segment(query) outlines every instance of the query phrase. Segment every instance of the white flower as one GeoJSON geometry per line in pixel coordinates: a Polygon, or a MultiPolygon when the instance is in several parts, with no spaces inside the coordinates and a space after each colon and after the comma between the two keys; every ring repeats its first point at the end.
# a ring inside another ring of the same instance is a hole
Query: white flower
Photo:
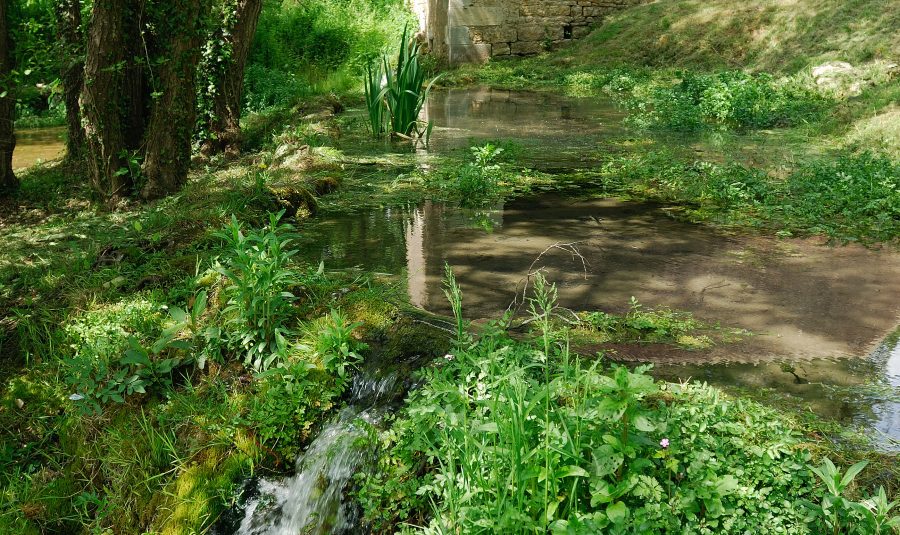
{"type": "Polygon", "coordinates": [[[68,399],[74,401],[79,401],[85,398],[83,397],[85,396],[76,393],[71,395],[70,395],[68,399]]]}

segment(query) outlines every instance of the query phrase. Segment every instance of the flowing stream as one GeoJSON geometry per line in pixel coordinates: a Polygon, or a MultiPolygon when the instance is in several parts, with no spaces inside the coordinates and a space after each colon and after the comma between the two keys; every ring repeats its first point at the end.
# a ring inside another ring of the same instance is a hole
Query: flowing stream
{"type": "MultiPolygon", "coordinates": [[[[668,346],[626,345],[610,348],[622,360],[654,362],[658,377],[672,380],[697,379],[759,395],[769,392],[839,421],[867,426],[875,443],[887,449],[900,448],[900,348],[890,336],[900,316],[900,253],[888,250],[877,251],[859,246],[831,247],[813,240],[781,240],[724,233],[675,220],[665,206],[616,200],[545,195],[476,211],[431,202],[324,219],[304,229],[309,255],[321,257],[330,268],[355,268],[393,274],[405,282],[410,303],[428,311],[448,314],[440,286],[445,261],[453,267],[464,293],[464,312],[470,319],[497,317],[516,297],[520,282],[537,258],[559,288],[560,304],[571,309],[624,312],[632,295],[648,306],[666,306],[692,312],[698,319],[754,333],[740,340],[701,351],[687,351],[668,346]],[[575,244],[580,256],[553,247],[557,244],[575,244]]],[[[251,481],[235,521],[217,532],[244,535],[286,535],[360,532],[355,505],[343,499],[353,474],[374,460],[368,437],[409,388],[409,366],[371,365],[354,379],[351,402],[322,431],[298,460],[294,476],[251,481]]],[[[599,166],[606,155],[633,143],[622,123],[623,114],[607,101],[482,89],[435,91],[424,112],[436,124],[430,151],[464,150],[473,141],[512,139],[522,146],[521,164],[549,171],[599,166]]],[[[769,132],[752,136],[656,139],[674,150],[703,154],[704,159],[753,163],[790,158],[802,151],[769,132]]]]}
{"type": "Polygon", "coordinates": [[[373,460],[371,434],[410,387],[410,368],[418,365],[415,359],[400,366],[395,363],[378,364],[377,359],[354,377],[349,404],[326,425],[296,462],[296,470],[294,476],[282,478],[258,479],[249,483],[250,488],[245,491],[241,519],[232,526],[221,526],[217,532],[239,535],[311,535],[359,533],[359,527],[356,505],[343,499],[353,475],[373,460]]]}

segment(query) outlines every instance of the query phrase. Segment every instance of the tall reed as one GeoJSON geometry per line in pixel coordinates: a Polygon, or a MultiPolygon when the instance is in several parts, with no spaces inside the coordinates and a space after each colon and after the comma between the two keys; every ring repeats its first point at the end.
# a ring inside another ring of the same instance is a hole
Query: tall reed
{"type": "Polygon", "coordinates": [[[427,70],[421,64],[421,45],[410,35],[408,25],[403,32],[397,56],[393,66],[387,55],[367,68],[365,82],[366,102],[373,135],[378,137],[384,134],[389,126],[392,133],[405,137],[415,137],[429,136],[431,129],[431,124],[419,120],[419,116],[436,78],[426,85],[427,70]]]}

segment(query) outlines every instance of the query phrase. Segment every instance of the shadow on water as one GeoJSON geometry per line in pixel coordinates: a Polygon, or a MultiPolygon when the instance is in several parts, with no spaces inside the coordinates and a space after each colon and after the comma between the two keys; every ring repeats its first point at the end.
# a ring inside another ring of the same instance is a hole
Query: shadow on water
{"type": "Polygon", "coordinates": [[[647,306],[666,306],[691,312],[700,320],[752,331],[753,336],[704,351],[689,351],[666,346],[617,347],[616,359],[656,362],[660,376],[673,379],[692,377],[722,386],[774,390],[802,401],[822,415],[863,424],[900,439],[900,405],[889,400],[900,392],[897,376],[900,357],[877,345],[896,327],[900,304],[900,254],[888,251],[876,251],[857,246],[831,247],[809,240],[772,240],[759,237],[723,234],[704,226],[685,223],[669,217],[664,206],[603,199],[578,200],[553,195],[513,201],[489,210],[472,210],[431,202],[404,208],[390,208],[322,221],[307,231],[319,237],[310,249],[334,269],[355,267],[402,276],[412,304],[435,313],[450,314],[441,289],[444,262],[452,265],[463,290],[465,312],[471,319],[495,317],[515,300],[524,276],[535,261],[558,286],[561,305],[574,310],[626,311],[631,295],[647,306]],[[583,259],[552,247],[560,243],[574,243],[583,259]]]}

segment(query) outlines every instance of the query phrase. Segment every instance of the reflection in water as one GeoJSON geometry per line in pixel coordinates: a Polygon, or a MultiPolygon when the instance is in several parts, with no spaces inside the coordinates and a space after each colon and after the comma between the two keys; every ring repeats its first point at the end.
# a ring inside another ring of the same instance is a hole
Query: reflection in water
{"type": "Polygon", "coordinates": [[[648,306],[667,306],[693,312],[698,318],[752,331],[754,335],[737,343],[720,345],[708,351],[693,352],[658,346],[616,347],[618,358],[656,362],[661,375],[676,378],[692,377],[713,383],[755,389],[770,388],[799,399],[817,411],[843,420],[865,422],[891,436],[899,436],[898,407],[885,394],[896,393],[897,382],[872,388],[870,381],[900,367],[900,357],[863,359],[896,324],[894,319],[900,311],[900,254],[855,247],[830,248],[801,240],[777,241],[754,237],[724,236],[707,227],[674,221],[659,206],[599,199],[581,200],[548,196],[517,201],[487,213],[429,202],[403,209],[387,209],[322,221],[310,231],[321,233],[314,250],[333,268],[361,266],[369,270],[405,275],[411,303],[437,313],[450,313],[441,290],[444,262],[451,264],[463,289],[464,309],[470,318],[494,317],[514,300],[516,287],[537,256],[554,243],[576,242],[589,267],[585,275],[579,259],[556,253],[542,258],[541,265],[558,286],[561,305],[577,310],[624,311],[632,295],[648,306]]]}
{"type": "Polygon", "coordinates": [[[13,155],[13,169],[19,169],[28,167],[40,161],[47,161],[63,156],[65,149],[65,127],[53,127],[51,128],[40,128],[16,130],[16,145],[13,155]]]}

